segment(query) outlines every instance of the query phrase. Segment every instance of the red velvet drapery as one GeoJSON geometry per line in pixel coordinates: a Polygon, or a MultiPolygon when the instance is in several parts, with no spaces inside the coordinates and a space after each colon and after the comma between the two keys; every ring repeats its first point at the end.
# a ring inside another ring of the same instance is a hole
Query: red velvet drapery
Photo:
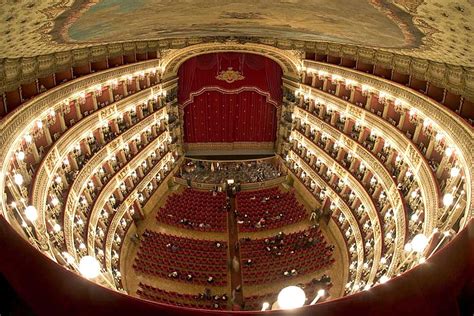
{"type": "Polygon", "coordinates": [[[184,141],[191,143],[220,142],[273,142],[276,137],[277,122],[276,113],[282,99],[281,79],[282,71],[279,65],[274,61],[263,56],[253,54],[228,52],[199,55],[188,60],[179,68],[179,87],[178,100],[184,107],[184,141]],[[222,71],[233,70],[244,78],[230,82],[216,78],[222,71]]]}
{"type": "Polygon", "coordinates": [[[276,107],[266,102],[266,97],[252,91],[246,91],[236,94],[226,94],[216,91],[208,91],[194,98],[194,102],[185,108],[184,117],[184,129],[186,137],[186,142],[270,142],[275,140],[276,132],[276,107]]]}

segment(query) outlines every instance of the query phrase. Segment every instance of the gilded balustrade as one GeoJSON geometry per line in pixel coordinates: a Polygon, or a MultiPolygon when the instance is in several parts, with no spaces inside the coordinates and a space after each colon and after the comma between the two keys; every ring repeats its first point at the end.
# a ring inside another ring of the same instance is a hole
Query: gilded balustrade
{"type": "MultiPolygon", "coordinates": [[[[428,120],[436,125],[438,130],[443,132],[449,144],[458,148],[458,157],[464,173],[466,188],[466,206],[464,212],[466,219],[471,218],[474,214],[474,208],[472,204],[474,180],[472,172],[472,166],[474,162],[474,156],[472,152],[474,145],[474,131],[471,126],[460,117],[444,106],[438,103],[432,99],[422,94],[397,83],[372,75],[339,66],[312,61],[305,60],[303,64],[308,69],[315,72],[322,71],[342,77],[344,79],[352,80],[357,85],[363,85],[368,86],[372,90],[388,94],[394,98],[401,100],[405,105],[415,109],[422,125],[424,120],[428,120]]],[[[437,217],[431,219],[428,223],[429,227],[425,228],[425,234],[429,235],[436,225],[437,217]]],[[[440,208],[435,208],[436,215],[440,215],[440,208]]],[[[414,154],[412,149],[407,149],[407,154],[414,154]]],[[[433,216],[433,209],[429,209],[433,216]]],[[[463,222],[467,224],[467,219],[463,222]]]]}
{"type": "MultiPolygon", "coordinates": [[[[114,174],[112,178],[106,183],[95,200],[89,219],[87,230],[87,246],[89,253],[94,254],[95,240],[95,234],[96,228],[99,218],[99,214],[113,192],[123,181],[126,178],[145,160],[146,160],[151,153],[157,149],[160,145],[164,145],[169,140],[169,133],[165,132],[150,143],[147,146],[139,155],[133,157],[120,172],[114,174]]],[[[72,250],[75,252],[74,244],[72,250]]]]}
{"type": "Polygon", "coordinates": [[[340,198],[336,191],[323,180],[308,164],[295,153],[291,150],[289,153],[289,158],[294,161],[297,165],[301,167],[304,172],[321,188],[326,188],[326,194],[332,202],[333,202],[338,206],[348,221],[351,228],[353,232],[356,245],[357,253],[357,259],[358,261],[356,274],[355,281],[359,282],[362,276],[362,269],[364,261],[364,244],[362,234],[360,230],[359,224],[357,220],[352,212],[344,200],[340,198]]]}
{"type": "MultiPolygon", "coordinates": [[[[105,267],[107,271],[112,271],[112,262],[111,257],[114,238],[117,228],[125,214],[130,207],[137,199],[137,193],[145,188],[158,173],[162,170],[164,166],[171,161],[173,156],[171,152],[168,152],[150,171],[140,182],[120,205],[114,215],[111,223],[107,232],[105,247],[105,267]]],[[[166,180],[169,176],[174,174],[182,163],[183,157],[174,162],[174,169],[170,170],[168,174],[162,182],[156,189],[157,189],[162,185],[167,185],[166,180]]],[[[92,249],[89,253],[90,255],[94,255],[94,250],[92,249]]]]}
{"type": "MultiPolygon", "coordinates": [[[[4,148],[8,149],[0,152],[0,169],[4,175],[8,173],[9,163],[14,157],[16,149],[20,148],[20,144],[26,131],[32,130],[39,119],[47,118],[52,109],[59,111],[64,100],[70,98],[74,98],[84,91],[92,89],[97,86],[127,75],[134,73],[146,71],[159,66],[159,61],[154,60],[139,63],[129,66],[125,66],[107,70],[97,74],[92,74],[64,84],[49,91],[27,102],[3,119],[0,123],[0,142],[4,148]]],[[[35,225],[39,240],[48,244],[44,211],[38,211],[38,218],[35,225]]],[[[58,149],[54,147],[50,150],[48,159],[43,163],[46,172],[50,172],[60,156],[58,149]]],[[[43,190],[47,187],[47,175],[43,172],[35,182],[39,184],[33,189],[33,195],[38,196],[38,187],[41,186],[43,190]]],[[[6,202],[3,198],[1,201],[2,211],[8,221],[14,220],[9,217],[6,206],[6,202]]],[[[69,134],[66,136],[62,137],[64,142],[70,142],[73,136],[69,134]]],[[[6,185],[5,181],[0,181],[0,190],[4,193],[6,185]]],[[[45,204],[43,203],[34,202],[33,205],[39,208],[43,208],[45,204]]],[[[78,133],[84,132],[86,127],[82,127],[78,133]]],[[[87,116],[84,120],[91,120],[87,116]]],[[[81,121],[81,125],[87,121],[81,121]]],[[[124,102],[129,102],[125,98],[124,102]]],[[[98,111],[94,113],[99,113],[102,111],[98,111]]]]}
{"type": "MultiPolygon", "coordinates": [[[[392,177],[388,171],[379,160],[375,158],[373,154],[360,144],[354,141],[348,136],[339,132],[336,128],[317,118],[312,114],[300,108],[295,108],[294,113],[296,117],[304,120],[314,127],[319,131],[323,131],[336,141],[338,140],[342,147],[346,148],[354,156],[365,162],[366,167],[375,175],[386,193],[395,216],[396,233],[395,244],[396,249],[403,248],[406,240],[406,233],[407,227],[406,218],[407,214],[405,209],[403,199],[392,177]]],[[[395,251],[388,272],[393,273],[399,259],[400,254],[395,251]]],[[[317,150],[321,150],[317,145],[317,150]]],[[[302,134],[297,131],[297,133],[302,134]]]]}
{"type": "Polygon", "coordinates": [[[365,189],[355,177],[337,163],[330,155],[310,141],[305,139],[303,135],[293,130],[292,134],[296,140],[311,151],[319,154],[318,158],[341,179],[346,182],[346,185],[350,187],[366,208],[367,213],[371,222],[374,236],[374,255],[372,268],[370,273],[368,282],[372,282],[375,277],[382,254],[383,242],[382,227],[375,205],[365,189]]]}
{"type": "MultiPolygon", "coordinates": [[[[415,145],[402,133],[395,127],[378,116],[368,111],[339,98],[320,91],[316,88],[306,87],[312,94],[338,112],[343,113],[352,120],[361,122],[361,125],[369,128],[379,134],[383,134],[384,138],[388,140],[393,148],[398,152],[400,157],[409,167],[412,171],[417,182],[420,186],[420,190],[425,208],[425,219],[423,224],[423,228],[425,235],[429,235],[436,226],[437,217],[441,199],[438,187],[437,182],[431,169],[424,157],[415,145]]],[[[342,133],[334,130],[329,134],[335,138],[339,138],[342,133]]],[[[320,128],[324,126],[314,118],[311,122],[320,128]]],[[[403,221],[405,218],[397,216],[397,221],[403,221]]],[[[399,245],[398,250],[403,251],[403,245],[399,245]]],[[[404,223],[399,223],[402,228],[404,223]]]]}

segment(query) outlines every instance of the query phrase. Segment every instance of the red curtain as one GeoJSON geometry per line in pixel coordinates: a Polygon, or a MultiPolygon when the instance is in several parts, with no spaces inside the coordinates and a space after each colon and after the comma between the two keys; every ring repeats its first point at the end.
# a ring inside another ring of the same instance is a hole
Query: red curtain
{"type": "Polygon", "coordinates": [[[236,94],[226,94],[216,91],[209,91],[194,97],[194,102],[185,108],[184,117],[184,141],[193,143],[196,142],[271,142],[275,140],[277,123],[276,118],[276,109],[273,105],[268,103],[265,96],[253,91],[246,91],[236,94]]]}
{"type": "Polygon", "coordinates": [[[184,113],[184,142],[273,142],[276,138],[277,119],[276,114],[282,99],[282,70],[276,62],[261,55],[225,52],[200,55],[187,60],[179,69],[179,85],[178,100],[185,108],[184,113]],[[244,79],[229,82],[215,78],[223,71],[231,70],[239,73],[244,79]]]}
{"type": "Polygon", "coordinates": [[[192,92],[196,92],[205,87],[217,86],[225,89],[232,90],[244,87],[256,87],[263,91],[270,93],[271,99],[279,105],[282,99],[282,71],[280,66],[274,61],[263,56],[253,54],[225,52],[200,55],[189,59],[182,64],[178,72],[179,80],[179,85],[178,101],[182,104],[189,99],[192,92]],[[239,80],[230,83],[215,78],[222,71],[228,70],[229,68],[240,73],[245,79],[239,80]]]}

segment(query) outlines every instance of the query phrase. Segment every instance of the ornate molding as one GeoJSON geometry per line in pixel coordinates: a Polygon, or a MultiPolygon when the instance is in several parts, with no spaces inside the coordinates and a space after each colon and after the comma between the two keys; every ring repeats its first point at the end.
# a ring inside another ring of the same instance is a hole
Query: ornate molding
{"type": "MultiPolygon", "coordinates": [[[[388,170],[375,158],[373,154],[360,144],[354,141],[348,136],[340,132],[336,128],[317,118],[313,115],[296,106],[294,112],[297,117],[304,118],[311,124],[314,122],[318,122],[317,130],[324,131],[334,140],[339,140],[343,147],[350,151],[353,155],[366,162],[366,166],[378,179],[387,195],[394,212],[396,221],[396,230],[395,247],[404,247],[406,238],[407,222],[405,206],[402,196],[388,170]],[[327,133],[331,131],[334,133],[327,133]]],[[[395,253],[390,265],[389,271],[393,269],[397,266],[400,254],[395,253]]],[[[306,138],[300,131],[295,132],[306,138]]],[[[314,147],[322,151],[318,146],[314,147]]]]}
{"type": "Polygon", "coordinates": [[[205,151],[209,150],[216,151],[222,151],[245,150],[274,150],[274,142],[235,142],[231,143],[219,142],[212,142],[210,143],[184,143],[184,147],[185,151],[205,151]]]}
{"type": "MultiPolygon", "coordinates": [[[[407,163],[412,170],[416,171],[414,174],[420,187],[423,198],[423,202],[427,211],[424,226],[424,233],[429,235],[436,226],[437,217],[436,213],[439,208],[440,198],[437,182],[429,165],[421,153],[409,139],[395,127],[383,119],[367,110],[361,108],[337,97],[323,92],[318,89],[307,86],[303,86],[311,92],[311,94],[329,104],[339,112],[344,113],[349,117],[355,121],[360,120],[360,116],[355,116],[356,111],[350,109],[352,108],[364,111],[364,125],[372,129],[383,131],[383,133],[390,141],[392,145],[402,157],[403,161],[407,163]],[[407,156],[407,148],[411,148],[409,152],[411,156],[407,156]],[[417,157],[415,160],[417,164],[413,163],[413,156],[417,157]]],[[[284,86],[294,89],[294,85],[288,85],[284,81],[284,86]]],[[[358,81],[361,85],[364,82],[358,81]]],[[[337,133],[337,136],[341,133],[337,133]]]]}
{"type": "MultiPolygon", "coordinates": [[[[301,167],[310,178],[321,188],[325,188],[328,196],[331,200],[335,202],[348,221],[351,228],[354,234],[354,238],[356,243],[357,255],[358,260],[356,273],[355,282],[359,282],[362,276],[362,269],[364,261],[364,244],[362,234],[358,223],[352,212],[346,202],[340,198],[338,194],[315,172],[314,172],[310,166],[295,153],[293,151],[289,151],[289,156],[297,165],[301,167]]],[[[295,175],[293,176],[299,180],[299,178],[295,175]]]]}
{"type": "MultiPolygon", "coordinates": [[[[119,224],[121,219],[130,206],[136,199],[137,192],[150,183],[151,180],[161,171],[163,166],[170,161],[172,156],[171,152],[168,152],[150,171],[140,182],[133,190],[129,195],[127,199],[121,204],[114,215],[111,223],[107,232],[105,244],[105,259],[106,263],[105,266],[108,272],[112,270],[111,261],[111,254],[113,241],[116,230],[119,224]]],[[[95,255],[94,249],[95,243],[92,243],[92,248],[88,247],[89,254],[93,256],[95,255]]],[[[180,159],[175,162],[175,167],[179,166],[182,160],[180,159]]],[[[168,174],[167,178],[175,172],[176,168],[168,174]]],[[[160,186],[168,184],[164,181],[160,186]]]]}
{"type": "MultiPolygon", "coordinates": [[[[95,232],[100,211],[108,201],[108,199],[116,188],[119,183],[121,182],[146,159],[159,145],[166,143],[170,134],[166,131],[147,145],[147,147],[138,155],[134,156],[132,160],[127,163],[126,168],[120,172],[114,174],[113,176],[102,189],[100,193],[95,200],[93,207],[89,216],[89,220],[87,228],[87,247],[90,254],[94,254],[95,242],[95,232]]],[[[134,192],[143,189],[142,183],[151,181],[150,171],[140,182],[128,196],[132,196],[134,192]]],[[[153,173],[157,166],[162,166],[171,159],[169,151],[166,155],[161,158],[157,165],[152,168],[153,173]]],[[[73,243],[72,253],[76,253],[75,248],[73,243]]],[[[147,124],[143,124],[143,129],[147,129],[147,124]]],[[[72,209],[67,212],[74,212],[75,208],[72,209]]]]}
{"type": "Polygon", "coordinates": [[[374,256],[373,260],[374,262],[369,277],[369,282],[372,282],[375,276],[381,256],[383,245],[382,226],[375,206],[369,194],[358,180],[351,174],[342,167],[328,154],[323,150],[317,146],[298,131],[294,130],[292,133],[297,140],[306,148],[310,149],[314,152],[319,154],[318,156],[327,167],[337,174],[340,179],[344,179],[348,182],[347,184],[354,192],[361,202],[367,209],[367,213],[372,224],[374,237],[374,256]]]}
{"type": "Polygon", "coordinates": [[[436,84],[453,92],[474,100],[474,68],[438,62],[388,51],[384,49],[369,48],[360,46],[320,41],[309,41],[282,39],[250,37],[215,37],[211,38],[193,37],[193,38],[157,40],[115,43],[85,47],[79,49],[62,51],[45,55],[23,58],[7,58],[0,61],[0,92],[16,89],[19,83],[28,83],[39,77],[48,75],[83,63],[136,52],[157,51],[159,57],[167,58],[174,51],[191,47],[197,45],[213,45],[218,46],[229,47],[243,45],[257,45],[266,46],[273,49],[285,50],[291,59],[300,60],[304,58],[304,51],[348,58],[358,61],[370,62],[376,65],[387,68],[391,67],[397,72],[410,75],[436,84]]]}
{"type": "Polygon", "coordinates": [[[202,54],[220,52],[234,52],[251,53],[265,56],[277,62],[282,68],[284,76],[290,77],[295,79],[299,77],[299,73],[301,69],[301,59],[292,52],[272,46],[263,44],[248,42],[240,42],[231,40],[218,42],[202,43],[191,45],[171,52],[162,58],[162,65],[165,70],[164,77],[171,76],[176,76],[180,65],[189,58],[202,54]]]}
{"type": "Polygon", "coordinates": [[[265,97],[267,102],[278,108],[281,106],[278,100],[273,100],[269,92],[266,92],[256,87],[243,87],[236,89],[225,89],[218,86],[208,86],[200,89],[200,90],[190,93],[189,99],[180,104],[180,109],[184,109],[188,105],[193,102],[194,102],[194,98],[208,91],[216,91],[225,94],[237,94],[241,92],[248,91],[252,91],[257,93],[265,97]]]}

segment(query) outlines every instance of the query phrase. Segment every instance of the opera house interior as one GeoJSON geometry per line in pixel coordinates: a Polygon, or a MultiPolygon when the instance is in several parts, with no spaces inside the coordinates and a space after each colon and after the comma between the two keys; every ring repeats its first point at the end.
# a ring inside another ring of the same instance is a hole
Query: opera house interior
{"type": "Polygon", "coordinates": [[[474,315],[474,2],[470,0],[443,1],[433,0],[267,0],[139,0],[20,0],[0,2],[0,315],[465,315],[474,315]]]}

